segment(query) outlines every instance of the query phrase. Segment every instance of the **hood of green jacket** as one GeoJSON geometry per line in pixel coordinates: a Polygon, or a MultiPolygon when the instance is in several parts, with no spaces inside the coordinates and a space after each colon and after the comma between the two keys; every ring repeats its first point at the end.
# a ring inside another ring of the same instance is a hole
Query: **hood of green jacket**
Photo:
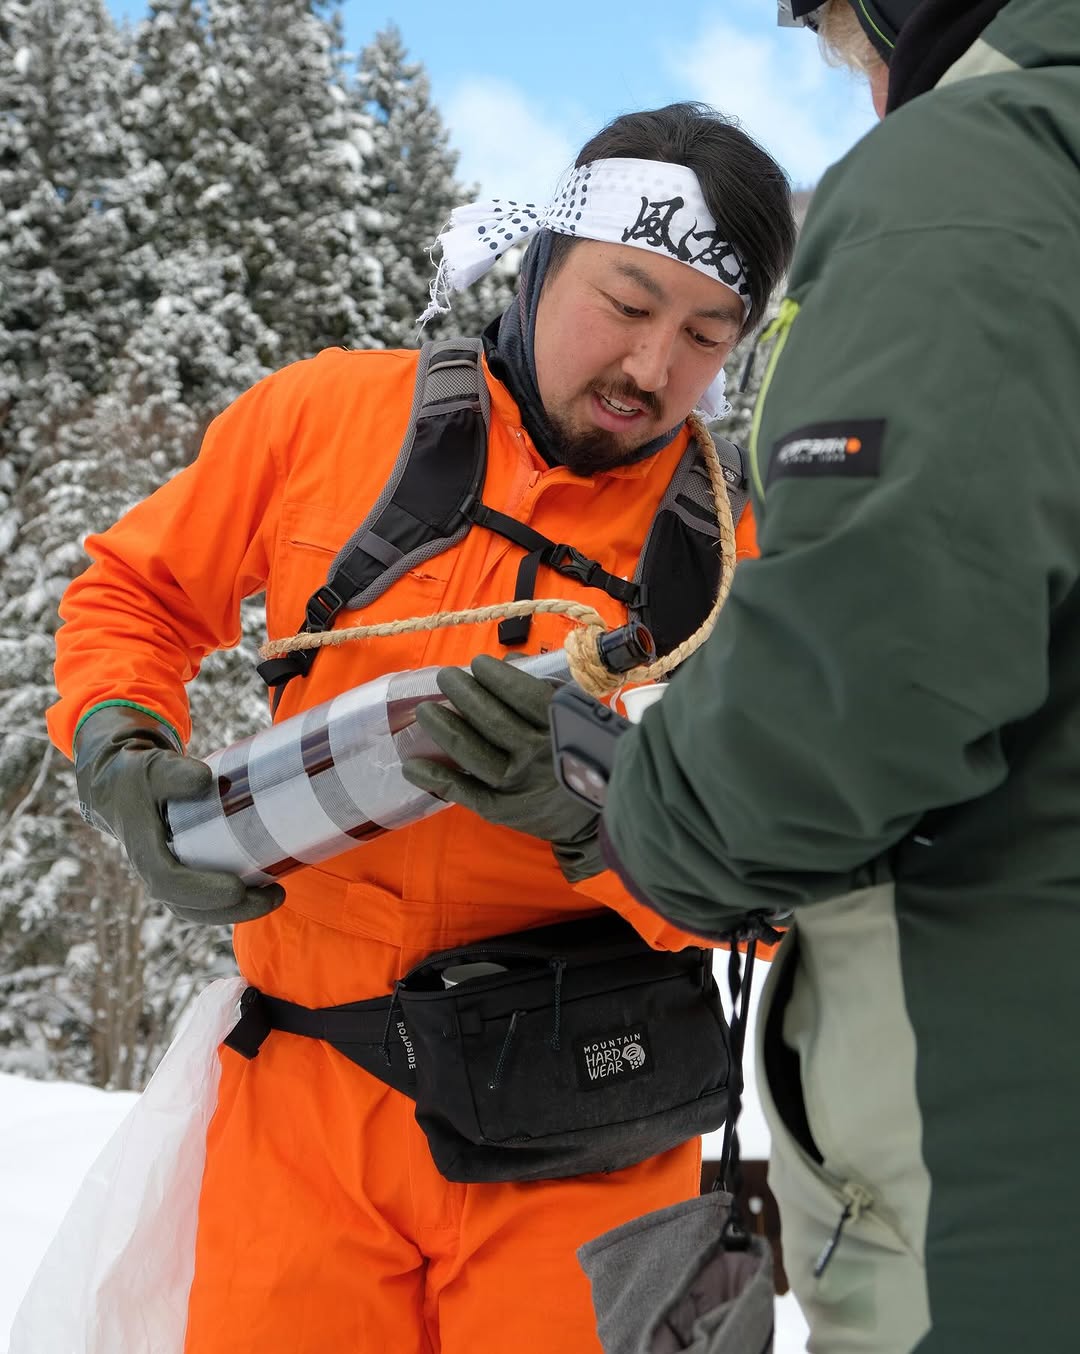
{"type": "Polygon", "coordinates": [[[1070,0],[1009,0],[963,60],[965,69],[978,69],[982,61],[992,61],[991,52],[999,60],[1029,69],[1042,67],[1080,64],[1080,13],[1070,0]]]}
{"type": "Polygon", "coordinates": [[[890,113],[944,82],[1002,70],[1029,68],[1074,61],[1077,52],[1074,28],[1062,4],[1017,0],[923,0],[904,26],[889,59],[890,71],[888,109],[890,113]]]}

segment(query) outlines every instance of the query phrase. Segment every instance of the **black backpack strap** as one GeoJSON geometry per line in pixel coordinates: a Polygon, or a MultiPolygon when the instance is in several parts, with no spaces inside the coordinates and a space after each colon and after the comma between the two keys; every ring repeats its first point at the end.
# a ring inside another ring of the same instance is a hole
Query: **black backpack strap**
{"type": "MultiPolygon", "coordinates": [[[[308,599],[301,634],[328,630],[342,609],[358,609],[368,605],[417,564],[447,550],[464,538],[472,523],[467,513],[480,493],[486,471],[490,400],[481,365],[482,344],[480,339],[454,339],[426,343],[421,350],[408,426],[393,470],[376,503],[336,556],[325,583],[308,599]]],[[[258,665],[259,676],[275,690],[274,711],[289,680],[308,673],[319,650],[310,648],[258,665]]]]}
{"type": "MultiPolygon", "coordinates": [[[[669,652],[696,630],[712,608],[719,577],[718,533],[707,466],[698,446],[692,442],[677,467],[648,534],[632,582],[612,574],[569,544],[554,542],[532,528],[480,502],[486,470],[490,399],[482,368],[482,339],[452,339],[426,343],[421,350],[408,426],[392,472],[372,509],[334,558],[326,582],[309,597],[300,634],[328,631],[341,611],[365,608],[412,568],[458,544],[475,524],[507,537],[526,552],[519,567],[515,601],[533,598],[540,564],[618,599],[653,634],[659,655],[669,652]]],[[[259,663],[258,673],[272,690],[275,714],[287,682],[309,672],[319,650],[312,648],[259,663]]],[[[747,500],[748,488],[741,450],[730,442],[714,438],[728,488],[733,517],[737,521],[747,500]]],[[[522,617],[501,622],[498,639],[507,648],[526,643],[532,618],[522,617]]]]}
{"type": "MultiPolygon", "coordinates": [[[[514,601],[534,598],[539,566],[543,564],[587,586],[599,588],[628,607],[641,606],[644,599],[643,584],[628,581],[603,569],[601,565],[568,544],[555,542],[526,525],[481,503],[476,503],[470,513],[473,522],[506,537],[527,552],[519,566],[514,601]]],[[[501,645],[512,647],[524,644],[530,632],[531,616],[506,619],[499,624],[498,634],[501,645]]]]}
{"type": "MultiPolygon", "coordinates": [[[[721,567],[719,532],[708,467],[700,447],[692,440],[678,465],[660,505],[641,552],[634,579],[643,589],[642,601],[633,609],[633,618],[646,626],[653,635],[659,656],[668,654],[698,629],[715,602],[721,567]]],[[[735,443],[713,437],[728,492],[733,521],[737,524],[748,501],[749,489],[743,453],[735,443]]]]}

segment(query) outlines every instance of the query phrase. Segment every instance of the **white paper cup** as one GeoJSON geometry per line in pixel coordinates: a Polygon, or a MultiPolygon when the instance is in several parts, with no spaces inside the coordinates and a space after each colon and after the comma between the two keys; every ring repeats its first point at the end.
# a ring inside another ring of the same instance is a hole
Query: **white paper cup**
{"type": "Polygon", "coordinates": [[[501,972],[507,971],[505,966],[487,961],[475,961],[450,966],[442,970],[442,980],[445,987],[449,988],[472,979],[488,976],[501,972]]]}
{"type": "Polygon", "coordinates": [[[633,723],[639,723],[646,708],[662,698],[668,689],[668,683],[651,683],[623,691],[618,698],[626,717],[633,723]]]}

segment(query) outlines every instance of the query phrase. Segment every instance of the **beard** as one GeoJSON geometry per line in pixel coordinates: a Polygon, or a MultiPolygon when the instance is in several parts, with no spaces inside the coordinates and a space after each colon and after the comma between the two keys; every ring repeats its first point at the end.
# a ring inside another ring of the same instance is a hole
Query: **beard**
{"type": "Polygon", "coordinates": [[[576,475],[584,479],[635,461],[638,447],[629,448],[617,435],[602,429],[593,429],[577,433],[573,432],[557,419],[550,419],[554,444],[560,463],[576,475]]]}
{"type": "MultiPolygon", "coordinates": [[[[641,449],[656,438],[655,431],[650,437],[629,442],[615,432],[593,427],[578,432],[557,416],[547,414],[552,436],[552,444],[560,462],[575,475],[585,478],[641,460],[641,449]]],[[[655,394],[640,391],[636,386],[624,382],[618,389],[593,383],[587,391],[623,403],[639,405],[656,419],[661,412],[660,403],[655,394]]]]}

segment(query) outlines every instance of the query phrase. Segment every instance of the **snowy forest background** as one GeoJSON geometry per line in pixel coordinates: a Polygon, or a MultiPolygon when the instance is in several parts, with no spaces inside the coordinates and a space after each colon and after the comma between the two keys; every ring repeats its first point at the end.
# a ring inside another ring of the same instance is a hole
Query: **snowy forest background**
{"type": "MultiPolygon", "coordinates": [[[[411,60],[393,26],[377,33],[359,54],[346,53],[331,0],[156,0],[138,27],[118,29],[99,0],[4,0],[0,15],[0,1071],[132,1090],[146,1083],[188,1001],[211,977],[234,971],[226,930],[186,926],[143,894],[117,845],[81,823],[71,765],[46,741],[43,714],[55,697],[51,676],[58,602],[67,583],[86,566],[81,543],[193,459],[206,425],[228,402],[267,372],[326,347],[415,346],[415,318],[427,303],[431,244],[452,208],[476,190],[455,180],[456,157],[421,63],[411,60]]],[[[267,720],[263,687],[252,670],[263,617],[257,600],[249,605],[241,648],[209,660],[191,688],[196,756],[246,735],[267,720]]],[[[478,283],[430,333],[477,332],[509,299],[513,268],[478,283]]],[[[737,439],[745,432],[753,384],[724,431],[737,439]]],[[[737,381],[743,354],[728,363],[737,381]]]]}

